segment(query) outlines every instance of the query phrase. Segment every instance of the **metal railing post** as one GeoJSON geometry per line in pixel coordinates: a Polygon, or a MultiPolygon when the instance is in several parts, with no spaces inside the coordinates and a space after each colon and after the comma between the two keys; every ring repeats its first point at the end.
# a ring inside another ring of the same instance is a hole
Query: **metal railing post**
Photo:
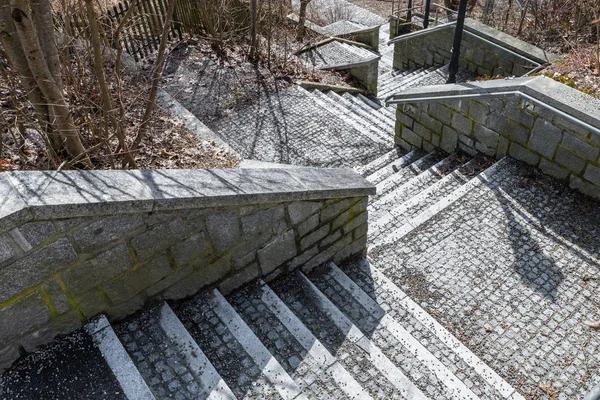
{"type": "Polygon", "coordinates": [[[431,0],[426,0],[425,3],[424,17],[423,26],[424,29],[427,29],[429,24],[429,20],[430,10],[431,0]]]}
{"type": "Polygon", "coordinates": [[[453,45],[452,52],[451,60],[448,68],[449,74],[448,79],[446,83],[456,83],[456,73],[458,72],[459,64],[459,59],[461,48],[462,35],[464,27],[464,23],[466,12],[467,0],[460,0],[458,15],[453,45]]]}

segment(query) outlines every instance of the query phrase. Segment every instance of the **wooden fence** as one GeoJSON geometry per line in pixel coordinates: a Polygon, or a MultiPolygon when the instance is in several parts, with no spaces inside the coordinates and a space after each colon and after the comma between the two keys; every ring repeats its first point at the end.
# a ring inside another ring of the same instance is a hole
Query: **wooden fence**
{"type": "MultiPolygon", "coordinates": [[[[158,49],[167,7],[167,0],[132,0],[129,4],[127,0],[123,0],[106,12],[104,22],[106,37],[112,38],[119,25],[129,12],[130,13],[119,35],[120,44],[125,51],[134,57],[135,61],[139,61],[158,49]]],[[[193,33],[198,33],[201,27],[196,0],[176,0],[173,22],[169,34],[169,40],[182,40],[182,32],[193,33]]],[[[88,37],[88,23],[85,15],[75,12],[68,17],[72,32],[81,37],[88,37]]],[[[116,47],[117,43],[112,41],[112,46],[116,47]]],[[[60,18],[61,22],[65,24],[64,18],[60,18]]]]}

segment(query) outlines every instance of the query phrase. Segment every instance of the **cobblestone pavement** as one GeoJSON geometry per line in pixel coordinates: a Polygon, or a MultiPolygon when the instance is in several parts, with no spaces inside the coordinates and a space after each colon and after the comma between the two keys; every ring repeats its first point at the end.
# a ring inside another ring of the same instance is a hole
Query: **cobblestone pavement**
{"type": "Polygon", "coordinates": [[[232,334],[211,305],[210,298],[212,294],[209,293],[198,297],[180,310],[177,314],[187,329],[232,391],[239,398],[250,398],[281,399],[281,397],[261,371],[261,367],[257,365],[232,334]]]}
{"type": "Polygon", "coordinates": [[[236,310],[250,326],[261,341],[282,366],[299,385],[303,393],[311,399],[330,399],[343,398],[345,393],[333,382],[323,366],[309,354],[307,350],[303,347],[269,309],[267,305],[260,298],[260,285],[255,283],[227,298],[236,310]]]}
{"type": "Polygon", "coordinates": [[[206,398],[208,394],[206,389],[202,384],[197,373],[191,370],[185,359],[180,353],[173,342],[169,339],[158,323],[160,316],[160,307],[155,307],[129,322],[117,325],[115,331],[144,379],[156,398],[190,399],[206,398]]]}
{"type": "Polygon", "coordinates": [[[271,162],[324,167],[357,166],[364,164],[393,148],[392,131],[387,144],[375,141],[328,109],[317,106],[309,95],[296,87],[258,98],[257,103],[239,112],[217,121],[211,125],[212,129],[245,158],[271,162]]]}
{"type": "Polygon", "coordinates": [[[366,49],[340,42],[335,39],[329,42],[311,49],[301,54],[300,57],[306,64],[320,68],[330,66],[348,65],[371,60],[377,58],[377,54],[366,49]]]}
{"type": "Polygon", "coordinates": [[[496,173],[487,185],[482,185],[402,239],[402,246],[391,244],[377,249],[370,255],[378,267],[426,310],[448,328],[464,343],[519,390],[530,398],[542,398],[554,392],[559,399],[581,398],[600,378],[600,337],[582,324],[586,320],[598,318],[600,301],[596,295],[600,285],[600,243],[597,239],[600,232],[600,207],[597,203],[565,187],[531,168],[512,160],[496,173]]]}
{"type": "Polygon", "coordinates": [[[402,394],[380,373],[369,359],[365,351],[347,337],[347,332],[340,331],[332,320],[330,316],[321,310],[314,297],[296,276],[292,275],[278,280],[271,287],[289,308],[293,311],[321,342],[354,377],[373,398],[382,399],[398,399],[403,398],[402,394]]]}

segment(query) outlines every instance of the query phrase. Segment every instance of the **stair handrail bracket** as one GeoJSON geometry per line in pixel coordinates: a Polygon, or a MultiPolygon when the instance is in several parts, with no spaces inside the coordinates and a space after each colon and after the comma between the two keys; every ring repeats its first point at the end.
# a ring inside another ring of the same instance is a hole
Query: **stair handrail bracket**
{"type": "Polygon", "coordinates": [[[375,194],[375,187],[351,169],[269,165],[253,168],[201,170],[63,171],[17,171],[0,173],[0,348],[0,372],[18,358],[22,347],[31,352],[39,345],[50,342],[56,334],[72,332],[88,319],[105,312],[113,320],[127,317],[153,301],[181,299],[215,286],[225,294],[256,278],[271,279],[279,274],[300,268],[305,272],[329,260],[338,262],[366,251],[368,196],[375,194]]]}
{"type": "Polygon", "coordinates": [[[440,147],[447,152],[462,151],[472,155],[481,153],[498,158],[508,155],[540,168],[543,172],[568,182],[570,186],[596,198],[600,198],[600,100],[544,76],[537,76],[412,88],[385,98],[386,105],[405,105],[397,108],[398,123],[395,140],[405,148],[423,147],[440,147]],[[425,122],[422,118],[436,120],[435,124],[425,122]]]}

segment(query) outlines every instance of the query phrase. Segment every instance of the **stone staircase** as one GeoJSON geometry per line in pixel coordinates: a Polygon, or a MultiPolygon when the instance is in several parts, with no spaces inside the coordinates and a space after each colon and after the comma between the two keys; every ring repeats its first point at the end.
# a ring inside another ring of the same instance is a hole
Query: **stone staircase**
{"type": "Polygon", "coordinates": [[[376,53],[363,47],[351,44],[335,39],[331,39],[302,52],[299,56],[304,63],[320,69],[345,69],[351,66],[373,62],[381,57],[376,53]]]}

